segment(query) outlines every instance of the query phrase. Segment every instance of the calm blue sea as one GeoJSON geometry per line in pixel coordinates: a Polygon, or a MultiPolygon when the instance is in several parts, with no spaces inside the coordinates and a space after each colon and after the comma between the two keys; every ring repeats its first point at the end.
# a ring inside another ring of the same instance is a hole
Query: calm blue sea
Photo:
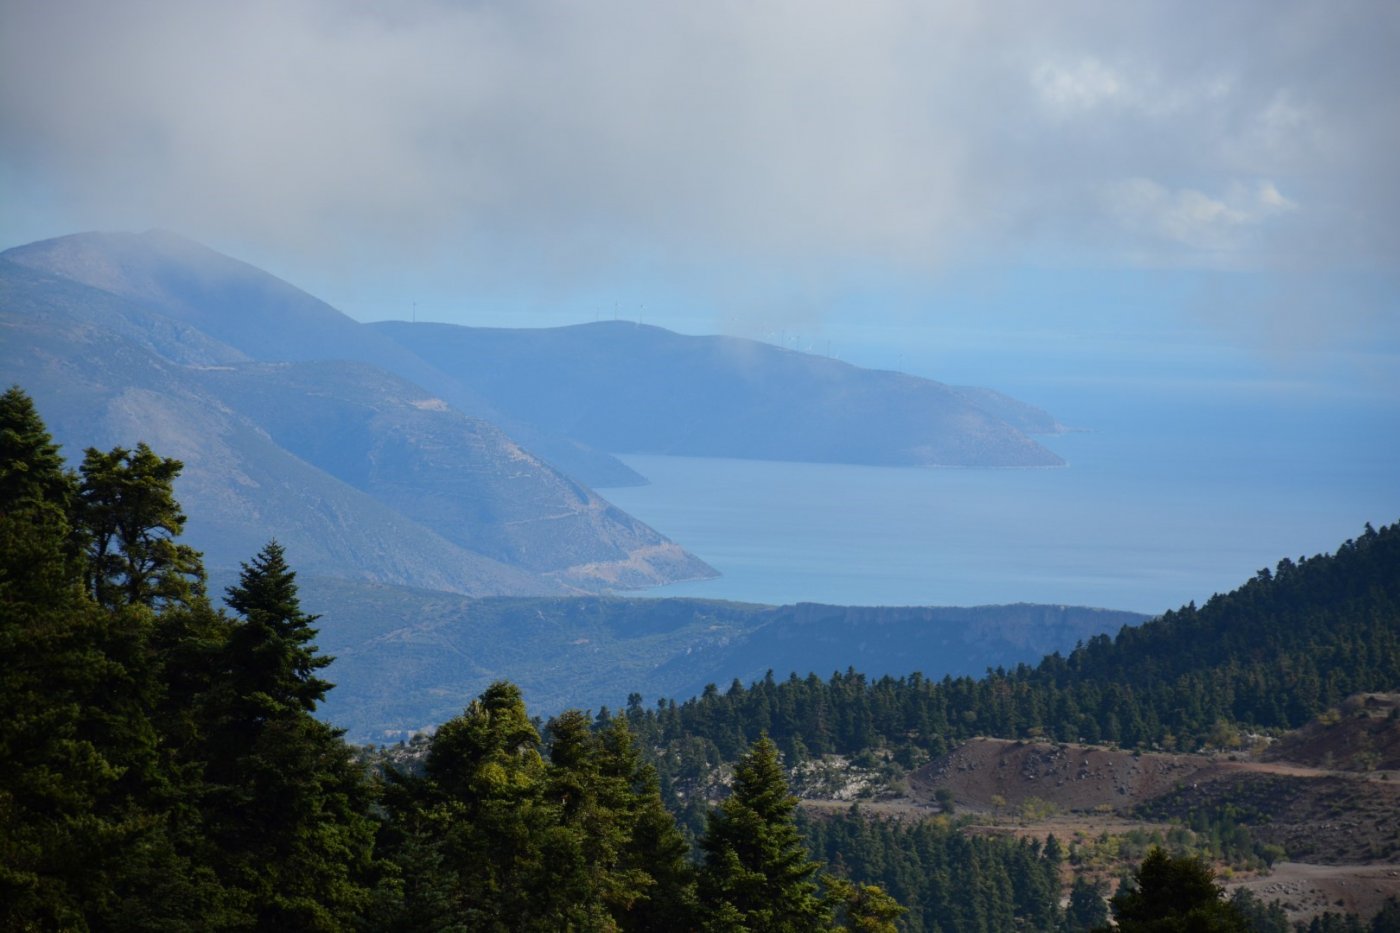
{"type": "Polygon", "coordinates": [[[1233,393],[1215,385],[1194,392],[1146,390],[1120,385],[1104,392],[1094,387],[1062,387],[1047,408],[1083,431],[1041,439],[1070,463],[1066,468],[1029,470],[915,469],[742,461],[634,455],[622,458],[652,481],[647,487],[604,489],[603,495],[714,565],[722,578],[649,590],[643,595],[685,595],[773,603],[804,601],[870,605],[968,605],[1025,601],[1159,612],[1229,590],[1278,559],[1329,551],[1364,528],[1400,520],[1400,403],[1385,399],[1313,399],[1247,387],[1233,393]]]}

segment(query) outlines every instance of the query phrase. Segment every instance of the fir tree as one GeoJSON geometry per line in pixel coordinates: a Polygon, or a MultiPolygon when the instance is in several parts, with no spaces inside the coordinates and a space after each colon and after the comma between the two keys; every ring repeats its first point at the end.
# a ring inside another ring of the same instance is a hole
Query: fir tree
{"type": "Polygon", "coordinates": [[[177,792],[166,769],[152,712],[160,696],[159,663],[152,650],[148,613],[123,606],[104,611],[84,594],[82,556],[74,546],[75,484],[29,398],[16,388],[0,396],[0,708],[6,711],[0,719],[0,928],[114,928],[177,929],[204,926],[205,906],[215,899],[174,848],[165,812],[177,792]]]}
{"type": "Polygon", "coordinates": [[[273,541],[242,569],[239,584],[227,590],[227,603],[241,616],[212,660],[215,669],[209,693],[199,700],[202,744],[192,755],[204,761],[203,807],[210,850],[207,856],[244,911],[261,928],[326,930],[342,928],[369,906],[378,866],[372,853],[376,824],[370,817],[371,793],[363,774],[352,763],[339,733],[310,715],[331,685],[314,674],[332,660],[315,654],[313,617],[301,611],[294,574],[286,564],[282,548],[273,541]]]}
{"type": "Polygon", "coordinates": [[[796,799],[790,795],[774,743],[764,736],[740,761],[735,769],[733,793],[711,814],[701,846],[705,855],[698,888],[708,930],[790,933],[825,929],[831,913],[819,892],[816,878],[820,866],[808,856],[795,821],[796,799]]]}
{"type": "Polygon", "coordinates": [[[398,822],[409,830],[434,839],[442,870],[451,890],[452,914],[440,920],[464,925],[467,929],[502,932],[557,929],[550,912],[557,904],[549,898],[543,852],[557,818],[542,797],[547,768],[540,753],[540,737],[527,712],[518,688],[504,681],[493,684],[459,716],[438,728],[425,766],[426,778],[402,781],[389,799],[398,822]]]}
{"type": "Polygon", "coordinates": [[[301,611],[294,572],[286,565],[284,549],[273,540],[248,564],[242,564],[239,584],[226,590],[226,604],[243,619],[233,630],[228,647],[234,682],[244,699],[266,706],[263,716],[314,711],[332,685],[314,674],[331,663],[332,658],[318,654],[313,640],[318,632],[313,626],[318,617],[301,611]]]}
{"type": "Polygon", "coordinates": [[[1108,907],[1105,897],[1106,887],[1102,882],[1092,882],[1082,876],[1077,876],[1071,886],[1068,902],[1065,912],[1064,927],[1067,933],[1080,933],[1105,926],[1109,918],[1108,907]]]}
{"type": "Polygon", "coordinates": [[[1116,894],[1111,902],[1118,930],[1124,933],[1246,933],[1250,925],[1237,908],[1223,898],[1223,889],[1215,882],[1213,872],[1197,858],[1171,856],[1159,848],[1154,848],[1134,874],[1132,885],[1116,894]]]}
{"type": "Polygon", "coordinates": [[[182,532],[186,518],[174,496],[173,483],[183,468],[181,461],[159,457],[143,442],[133,451],[118,447],[106,453],[89,448],[80,469],[78,524],[87,548],[87,580],[89,593],[101,606],[112,607],[123,604],[156,607],[185,604],[203,595],[204,572],[197,550],[173,540],[182,532]]]}

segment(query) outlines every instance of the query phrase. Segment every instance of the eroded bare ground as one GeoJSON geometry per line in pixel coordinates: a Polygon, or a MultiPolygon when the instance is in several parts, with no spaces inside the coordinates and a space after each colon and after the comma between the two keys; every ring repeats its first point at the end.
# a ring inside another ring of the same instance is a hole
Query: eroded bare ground
{"type": "MultiPolygon", "coordinates": [[[[951,792],[955,813],[974,816],[970,831],[1044,837],[1052,833],[1063,842],[1169,828],[1197,813],[1218,812],[1228,804],[1259,841],[1281,845],[1291,859],[1256,877],[1232,876],[1229,885],[1247,887],[1266,900],[1281,900],[1293,919],[1308,919],[1327,910],[1373,914],[1388,896],[1400,895],[1400,762],[1393,752],[1400,744],[1400,696],[1373,694],[1351,700],[1341,709],[1251,755],[1243,752],[1210,754],[1131,753],[1107,747],[1060,743],[975,739],[908,775],[904,794],[859,803],[864,812],[889,818],[921,819],[940,812],[939,791],[951,792]]],[[[803,805],[815,814],[849,809],[847,800],[806,800],[803,805]]]]}
{"type": "Polygon", "coordinates": [[[1265,901],[1280,900],[1292,919],[1308,920],[1327,911],[1356,913],[1362,916],[1371,916],[1379,910],[1387,897],[1400,895],[1400,867],[1393,865],[1319,865],[1296,862],[1277,863],[1272,872],[1229,887],[1246,887],[1265,901]]]}

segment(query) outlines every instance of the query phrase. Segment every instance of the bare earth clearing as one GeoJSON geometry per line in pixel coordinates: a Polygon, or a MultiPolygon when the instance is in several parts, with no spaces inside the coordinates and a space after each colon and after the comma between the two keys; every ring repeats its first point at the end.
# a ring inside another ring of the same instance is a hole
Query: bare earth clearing
{"type": "MultiPolygon", "coordinates": [[[[1326,910],[1374,914],[1386,897],[1400,892],[1400,694],[1372,694],[1351,699],[1340,709],[1257,750],[1200,754],[1123,751],[1101,746],[976,738],[907,775],[905,793],[860,803],[864,812],[893,818],[918,820],[940,812],[938,791],[951,792],[955,813],[973,817],[969,831],[1043,837],[1053,833],[1062,842],[1128,834],[1135,830],[1168,832],[1176,822],[1231,806],[1258,841],[1282,846],[1289,856],[1266,873],[1248,877],[1222,870],[1228,886],[1245,886],[1266,900],[1281,900],[1293,919],[1308,919],[1326,910]]],[[[816,814],[849,808],[850,800],[805,800],[803,805],[816,814]]]]}

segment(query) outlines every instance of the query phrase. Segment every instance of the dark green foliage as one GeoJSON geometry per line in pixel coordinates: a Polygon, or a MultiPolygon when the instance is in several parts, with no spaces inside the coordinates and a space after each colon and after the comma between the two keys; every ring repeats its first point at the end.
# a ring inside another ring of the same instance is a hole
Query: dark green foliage
{"type": "Polygon", "coordinates": [[[49,600],[77,574],[70,542],[72,531],[69,515],[77,489],[74,477],[64,468],[61,455],[28,396],[15,386],[0,396],[0,558],[0,598],[10,601],[38,602],[41,596],[49,600]]]}
{"type": "Polygon", "coordinates": [[[706,929],[729,931],[801,931],[822,929],[829,919],[829,908],[819,894],[817,875],[820,865],[809,857],[795,822],[796,799],[790,795],[775,744],[762,737],[735,767],[733,792],[711,814],[701,845],[705,855],[700,877],[700,893],[706,916],[706,929]]]}
{"type": "Polygon", "coordinates": [[[1063,929],[1068,933],[1080,933],[1106,925],[1109,918],[1108,905],[1106,899],[1107,886],[1101,882],[1095,882],[1079,875],[1072,884],[1065,912],[1063,929]]]}
{"type": "Polygon", "coordinates": [[[832,870],[859,884],[879,884],[895,901],[909,909],[898,921],[900,929],[914,933],[957,930],[972,933],[992,933],[1012,929],[1055,930],[1059,922],[1059,847],[1001,837],[966,836],[947,820],[935,819],[910,824],[871,818],[856,808],[838,817],[807,821],[803,831],[814,854],[832,866],[832,870]]]}
{"type": "Polygon", "coordinates": [[[1191,605],[1116,636],[1098,636],[1065,657],[1051,654],[1038,665],[989,672],[985,678],[866,677],[852,669],[823,680],[814,674],[777,681],[771,674],[746,688],[708,689],[698,698],[649,710],[639,706],[632,725],[646,744],[665,749],[662,779],[684,787],[706,775],[708,761],[733,760],[764,732],[791,758],[834,753],[853,756],[873,746],[888,748],[899,760],[916,761],[975,735],[1114,743],[1134,747],[1192,748],[1229,739],[1233,728],[1294,729],[1354,692],[1392,689],[1400,680],[1400,525],[1390,525],[1345,543],[1334,555],[1280,562],[1276,572],[1263,573],[1230,594],[1214,597],[1201,609],[1191,605]]]}
{"type": "MultiPolygon", "coordinates": [[[[803,827],[778,760],[846,750],[869,767],[909,767],[971,731],[1009,734],[1066,727],[1137,742],[1228,732],[1234,722],[1287,723],[1344,692],[1396,680],[1397,529],[1373,530],[1332,557],[1284,565],[1232,594],[1042,664],[973,681],[814,676],[709,689],[698,700],[646,710],[635,695],[623,716],[561,714],[540,734],[514,685],[499,682],[437,732],[420,775],[389,773],[382,788],[370,781],[336,731],[312,716],[332,686],[318,675],[330,661],[315,651],[315,616],[302,612],[295,577],[276,542],[246,563],[222,613],[204,599],[199,555],[176,540],[185,520],[171,488],[181,466],[146,449],[87,452],[79,481],[69,472],[28,398],[16,388],[0,396],[0,719],[0,929],[534,931],[973,931],[1081,929],[1104,918],[1100,890],[1076,881],[1065,917],[1059,913],[1060,844],[966,837],[943,819],[903,826],[849,814],[803,827]],[[708,816],[702,793],[723,761],[738,759],[731,795],[708,816]],[[680,802],[704,829],[702,868],[663,801],[680,802]]],[[[1123,929],[1228,929],[1246,915],[1262,930],[1277,914],[1240,896],[1227,905],[1204,867],[1156,852],[1114,904],[1123,929]]],[[[1233,828],[1238,812],[1198,813],[1196,828],[1219,854],[1251,847],[1233,828]]],[[[1361,931],[1358,919],[1324,915],[1313,928],[1361,931]]],[[[1394,928],[1393,904],[1372,929],[1394,928]]]]}
{"type": "Polygon", "coordinates": [[[1215,882],[1213,872],[1197,858],[1172,857],[1160,849],[1154,849],[1133,876],[1132,883],[1112,898],[1113,913],[1120,933],[1249,933],[1250,928],[1245,915],[1223,897],[1223,889],[1215,882]]]}
{"type": "Polygon", "coordinates": [[[1287,797],[1271,781],[1266,779],[1264,792],[1255,797],[1203,806],[1185,802],[1189,788],[1163,795],[1136,809],[1139,816],[1151,820],[1166,821],[1185,811],[1184,825],[1194,833],[1197,853],[1211,860],[1220,861],[1242,869],[1259,870],[1268,868],[1284,853],[1280,846],[1262,842],[1251,833],[1250,826],[1266,823],[1269,818],[1262,808],[1272,802],[1276,805],[1287,797]]]}
{"type": "Polygon", "coordinates": [[[1230,898],[1230,905],[1245,919],[1247,928],[1253,933],[1293,933],[1294,928],[1288,921],[1286,912],[1278,900],[1266,902],[1254,895],[1247,888],[1237,888],[1230,898]]]}
{"type": "Polygon", "coordinates": [[[869,933],[897,933],[897,923],[908,911],[878,885],[852,883],[843,879],[828,875],[823,878],[828,903],[834,908],[839,929],[869,933]]]}
{"type": "Polygon", "coordinates": [[[61,454],[27,394],[17,386],[13,386],[0,395],[0,501],[8,512],[20,504],[49,503],[66,510],[73,493],[71,476],[65,471],[61,454]]]}
{"type": "Polygon", "coordinates": [[[1400,933],[1400,897],[1393,896],[1387,898],[1381,909],[1373,919],[1370,928],[1370,933],[1400,933]]]}
{"type": "Polygon", "coordinates": [[[313,675],[331,659],[315,655],[313,617],[301,611],[293,572],[286,565],[282,550],[274,541],[243,567],[239,584],[228,591],[228,604],[243,617],[229,626],[225,643],[213,647],[211,679],[205,694],[196,697],[201,741],[186,753],[203,763],[202,813],[205,856],[236,900],[262,928],[335,929],[346,926],[368,906],[376,870],[372,853],[376,824],[370,817],[371,791],[337,732],[309,715],[331,685],[313,675]]]}
{"type": "Polygon", "coordinates": [[[332,658],[317,655],[314,643],[316,617],[301,612],[294,575],[286,563],[283,548],[274,541],[265,546],[250,564],[243,564],[239,585],[227,589],[226,604],[243,618],[232,630],[226,652],[232,692],[262,707],[247,713],[258,719],[314,711],[332,685],[314,674],[331,663],[332,658]]]}
{"type": "Polygon", "coordinates": [[[1301,923],[1295,924],[1295,929],[1301,933],[1367,933],[1366,927],[1360,919],[1355,914],[1345,914],[1329,911],[1313,918],[1306,924],[1301,923]]]}
{"type": "Polygon", "coordinates": [[[344,929],[363,912],[378,876],[372,855],[371,790],[336,732],[310,716],[327,685],[310,675],[320,667],[290,574],[274,546],[249,567],[235,600],[258,624],[232,623],[204,600],[198,554],[175,539],[185,520],[170,486],[181,466],[140,446],[135,451],[87,452],[80,486],[63,470],[55,448],[24,394],[12,389],[0,401],[0,491],[0,700],[8,713],[0,722],[0,928],[189,930],[194,929],[344,929]],[[286,663],[258,666],[268,656],[286,663]]]}
{"type": "Polygon", "coordinates": [[[514,685],[499,682],[435,734],[422,777],[393,776],[385,799],[394,817],[384,837],[406,880],[400,909],[387,926],[396,929],[449,929],[458,923],[472,930],[563,930],[685,931],[697,925],[694,879],[686,843],[662,805],[652,770],[642,763],[624,719],[605,720],[597,729],[582,712],[565,713],[548,724],[548,758],[541,754],[543,744],[514,685]]]}
{"type": "Polygon", "coordinates": [[[160,664],[151,647],[151,623],[146,609],[125,606],[102,609],[84,594],[82,557],[74,546],[76,487],[27,397],[13,388],[0,399],[0,491],[0,708],[6,711],[0,719],[0,928],[122,926],[177,929],[199,924],[208,887],[177,850],[169,818],[169,803],[179,796],[179,776],[167,769],[154,711],[161,695],[160,664]]]}
{"type": "Polygon", "coordinates": [[[89,594],[101,605],[111,607],[123,604],[152,606],[181,605],[203,595],[204,572],[198,552],[173,540],[181,533],[186,519],[173,494],[173,482],[184,466],[179,461],[156,456],[143,442],[133,452],[119,447],[107,453],[89,448],[81,465],[77,517],[87,552],[87,582],[89,594]]]}

